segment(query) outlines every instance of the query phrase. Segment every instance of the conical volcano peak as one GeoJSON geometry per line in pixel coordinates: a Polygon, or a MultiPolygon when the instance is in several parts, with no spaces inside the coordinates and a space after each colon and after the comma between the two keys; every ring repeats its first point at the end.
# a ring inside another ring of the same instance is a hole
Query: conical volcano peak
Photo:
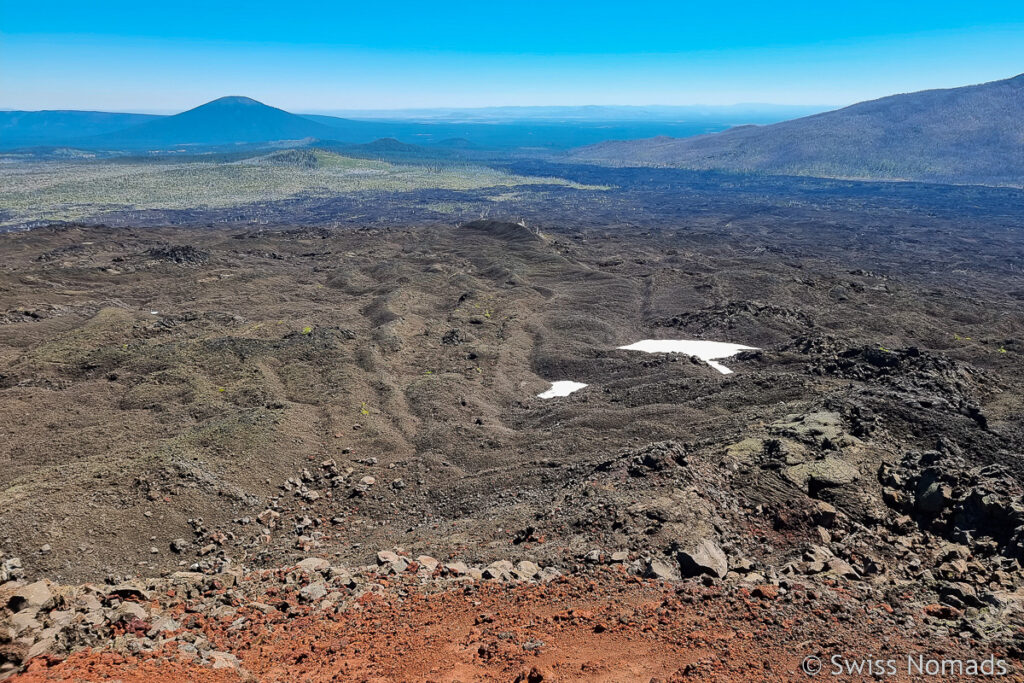
{"type": "Polygon", "coordinates": [[[310,138],[329,139],[336,133],[333,129],[314,121],[265,104],[248,97],[235,95],[218,98],[184,112],[121,131],[108,137],[110,144],[136,146],[140,144],[160,147],[181,144],[234,144],[310,138]]]}
{"type": "Polygon", "coordinates": [[[259,101],[249,97],[236,95],[222,97],[212,100],[201,106],[262,106],[269,106],[259,101]]]}

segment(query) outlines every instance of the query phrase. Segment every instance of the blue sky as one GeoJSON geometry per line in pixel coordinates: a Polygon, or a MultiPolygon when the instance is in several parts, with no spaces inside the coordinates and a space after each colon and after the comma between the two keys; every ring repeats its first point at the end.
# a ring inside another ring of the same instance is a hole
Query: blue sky
{"type": "Polygon", "coordinates": [[[626,2],[411,2],[175,2],[155,3],[117,0],[32,2],[0,0],[0,109],[66,108],[163,112],[178,111],[225,94],[244,94],[293,111],[448,106],[614,104],[729,104],[734,103],[843,104],[893,93],[995,80],[1024,72],[1024,2],[895,1],[754,3],[626,2]]]}

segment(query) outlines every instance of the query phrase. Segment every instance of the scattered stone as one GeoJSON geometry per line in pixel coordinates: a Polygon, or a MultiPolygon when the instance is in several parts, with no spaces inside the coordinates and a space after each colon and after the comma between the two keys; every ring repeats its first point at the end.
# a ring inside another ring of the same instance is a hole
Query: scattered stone
{"type": "Polygon", "coordinates": [[[122,622],[134,620],[145,621],[149,616],[147,609],[139,603],[131,602],[123,602],[112,612],[112,621],[117,622],[122,622]]]}
{"type": "Polygon", "coordinates": [[[321,581],[316,581],[303,587],[299,591],[300,599],[308,603],[315,602],[324,598],[328,592],[326,585],[321,581]]]}
{"type": "Polygon", "coordinates": [[[833,558],[827,561],[825,569],[826,573],[852,579],[857,579],[861,577],[852,567],[849,563],[839,558],[833,558]]]}
{"type": "Polygon", "coordinates": [[[530,561],[521,561],[516,564],[512,573],[515,578],[522,581],[528,581],[536,579],[541,574],[541,568],[536,564],[530,561]]]}
{"type": "Polygon", "coordinates": [[[483,571],[483,578],[488,579],[492,579],[502,581],[508,581],[513,579],[513,572],[515,568],[511,562],[506,560],[501,560],[488,565],[483,571]]]}
{"type": "Polygon", "coordinates": [[[416,556],[416,561],[419,565],[422,571],[428,574],[432,574],[440,564],[438,560],[432,557],[424,555],[416,556]]]}
{"type": "Polygon", "coordinates": [[[756,586],[751,592],[753,596],[771,600],[777,599],[779,592],[778,587],[770,584],[761,584],[756,586]]]}
{"type": "Polygon", "coordinates": [[[49,581],[41,580],[16,589],[6,596],[6,607],[13,612],[19,612],[26,609],[38,611],[51,607],[54,601],[54,597],[51,591],[49,581]]]}
{"type": "Polygon", "coordinates": [[[658,559],[650,558],[644,563],[643,570],[643,575],[648,578],[664,580],[678,580],[680,577],[679,571],[668,564],[658,559]]]}
{"type": "Polygon", "coordinates": [[[377,561],[379,565],[388,569],[395,574],[399,574],[405,571],[409,565],[409,559],[394,552],[390,551],[381,551],[377,553],[377,561]]]}
{"type": "Polygon", "coordinates": [[[147,636],[151,638],[164,633],[168,633],[176,631],[180,629],[181,625],[178,621],[167,615],[163,615],[153,620],[150,630],[147,632],[147,636]]]}
{"type": "Polygon", "coordinates": [[[728,563],[724,552],[712,541],[705,539],[688,549],[678,552],[677,557],[682,575],[687,578],[705,575],[720,578],[724,577],[728,570],[728,563]]]}
{"type": "Polygon", "coordinates": [[[962,610],[953,607],[948,605],[936,604],[929,604],[924,609],[925,613],[936,618],[946,620],[953,620],[961,618],[963,614],[962,610]]]}
{"type": "Polygon", "coordinates": [[[303,560],[296,564],[297,569],[307,572],[321,572],[330,569],[330,562],[324,559],[316,557],[310,557],[303,560]]]}
{"type": "Polygon", "coordinates": [[[451,562],[445,564],[444,568],[446,572],[454,576],[462,576],[468,574],[469,568],[467,564],[463,562],[451,562]]]}
{"type": "Polygon", "coordinates": [[[820,488],[836,487],[847,485],[855,481],[860,475],[859,470],[839,457],[832,455],[827,455],[824,459],[801,464],[786,468],[785,475],[788,479],[806,491],[813,494],[820,488]]]}
{"type": "Polygon", "coordinates": [[[823,501],[816,501],[812,514],[812,519],[817,525],[826,529],[832,528],[836,522],[837,510],[833,505],[823,501]]]}
{"type": "Polygon", "coordinates": [[[238,669],[240,665],[238,658],[234,655],[230,653],[215,651],[211,651],[208,655],[213,669],[238,669]]]}

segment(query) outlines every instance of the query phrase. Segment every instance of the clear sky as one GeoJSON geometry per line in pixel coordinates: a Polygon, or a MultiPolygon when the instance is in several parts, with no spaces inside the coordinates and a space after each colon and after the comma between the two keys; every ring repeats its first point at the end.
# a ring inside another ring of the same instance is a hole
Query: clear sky
{"type": "Polygon", "coordinates": [[[294,111],[371,108],[602,104],[729,104],[733,103],[844,104],[893,93],[995,80],[1024,72],[1024,1],[821,0],[793,2],[588,1],[452,2],[263,2],[77,0],[0,0],[0,109],[66,108],[173,113],[225,94],[242,94],[294,111]]]}

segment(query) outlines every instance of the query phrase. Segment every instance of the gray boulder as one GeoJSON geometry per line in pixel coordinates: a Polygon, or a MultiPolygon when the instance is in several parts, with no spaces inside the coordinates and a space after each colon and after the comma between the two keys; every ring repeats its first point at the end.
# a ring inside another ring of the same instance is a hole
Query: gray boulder
{"type": "Polygon", "coordinates": [[[712,541],[705,539],[685,550],[678,552],[677,557],[682,575],[687,578],[705,575],[721,578],[725,576],[728,570],[728,563],[724,552],[712,541]]]}

